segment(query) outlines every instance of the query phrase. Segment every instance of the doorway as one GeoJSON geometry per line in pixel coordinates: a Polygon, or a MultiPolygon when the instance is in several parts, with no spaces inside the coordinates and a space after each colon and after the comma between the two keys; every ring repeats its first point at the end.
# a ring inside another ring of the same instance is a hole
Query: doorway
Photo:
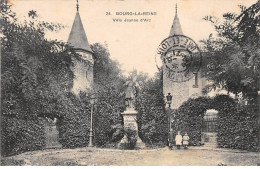
{"type": "Polygon", "coordinates": [[[59,141],[59,133],[56,127],[56,123],[57,119],[55,117],[53,121],[52,119],[46,117],[45,119],[44,117],[44,123],[45,139],[46,137],[45,142],[45,148],[47,149],[56,148],[60,148],[63,146],[59,143],[58,139],[59,141]]]}
{"type": "Polygon", "coordinates": [[[214,109],[210,109],[208,110],[207,110],[204,116],[202,126],[202,143],[206,146],[214,148],[217,147],[217,134],[218,116],[218,111],[217,111],[214,109]]]}

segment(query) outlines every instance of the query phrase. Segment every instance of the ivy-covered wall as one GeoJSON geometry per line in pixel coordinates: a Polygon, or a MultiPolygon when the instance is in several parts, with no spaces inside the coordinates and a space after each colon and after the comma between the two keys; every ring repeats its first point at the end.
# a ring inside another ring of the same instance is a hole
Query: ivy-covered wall
{"type": "Polygon", "coordinates": [[[183,103],[182,106],[170,115],[173,117],[174,121],[172,125],[174,132],[181,131],[182,136],[186,131],[190,137],[190,145],[201,145],[201,133],[203,118],[205,113],[207,109],[214,109],[218,111],[217,141],[219,147],[225,148],[229,148],[253,151],[260,151],[257,147],[258,140],[257,139],[257,134],[259,129],[257,127],[257,112],[256,105],[242,105],[235,100],[231,98],[227,95],[218,95],[213,98],[203,97],[199,97],[194,99],[190,99],[183,103]]]}
{"type": "Polygon", "coordinates": [[[8,116],[2,116],[1,131],[1,154],[4,156],[14,155],[19,154],[23,152],[30,151],[39,150],[44,148],[45,144],[44,127],[42,121],[37,117],[16,116],[12,117],[8,116]]]}
{"type": "Polygon", "coordinates": [[[89,138],[90,115],[89,101],[87,99],[86,95],[80,93],[80,98],[77,97],[71,93],[66,97],[67,104],[65,108],[65,110],[60,118],[58,118],[57,125],[57,129],[59,132],[59,141],[62,145],[63,148],[74,148],[87,146],[89,138]]]}
{"type": "Polygon", "coordinates": [[[232,99],[227,96],[218,96],[214,99],[212,104],[219,105],[218,109],[219,113],[218,114],[219,118],[217,138],[218,146],[224,148],[231,148],[244,150],[255,151],[260,151],[257,147],[258,140],[257,139],[257,134],[259,129],[257,126],[257,115],[256,106],[252,105],[241,105],[236,102],[232,99]]]}
{"type": "Polygon", "coordinates": [[[192,145],[200,145],[201,141],[201,133],[203,118],[206,111],[209,107],[211,100],[210,98],[206,97],[201,97],[194,99],[190,99],[183,103],[176,111],[172,112],[172,114],[171,115],[174,121],[172,124],[172,127],[176,135],[179,130],[183,136],[184,135],[186,131],[187,132],[190,138],[189,144],[192,145]]]}

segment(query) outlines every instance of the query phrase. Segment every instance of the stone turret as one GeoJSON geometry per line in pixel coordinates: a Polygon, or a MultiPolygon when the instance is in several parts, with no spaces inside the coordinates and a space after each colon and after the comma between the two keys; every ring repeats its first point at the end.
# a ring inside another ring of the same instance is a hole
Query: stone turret
{"type": "Polygon", "coordinates": [[[74,58],[73,59],[74,64],[72,68],[71,68],[74,73],[75,76],[73,81],[73,85],[72,92],[73,92],[77,95],[78,95],[80,91],[86,91],[86,89],[91,89],[93,82],[93,67],[94,63],[93,56],[93,52],[90,47],[80,16],[79,11],[79,6],[77,2],[77,10],[75,18],[72,27],[68,40],[69,45],[73,47],[73,49],[81,56],[80,60],[78,60],[74,58]]]}
{"type": "Polygon", "coordinates": [[[178,16],[177,9],[177,5],[176,3],[176,8],[175,15],[172,26],[170,32],[169,36],[178,35],[183,35],[183,34],[180,22],[178,16]]]}
{"type": "Polygon", "coordinates": [[[183,103],[185,101],[193,97],[197,97],[202,95],[202,89],[205,85],[205,80],[201,76],[201,70],[195,73],[189,72],[193,74],[187,78],[187,74],[188,74],[186,70],[190,70],[188,66],[182,67],[185,65],[185,61],[183,58],[184,55],[187,61],[195,61],[194,57],[197,56],[194,52],[192,55],[192,52],[187,50],[187,45],[183,45],[184,41],[191,44],[196,44],[191,42],[192,40],[188,37],[184,35],[182,29],[178,15],[177,6],[176,3],[175,16],[171,28],[170,32],[169,37],[175,36],[175,46],[171,47],[171,50],[167,52],[165,58],[169,59],[164,64],[164,66],[175,70],[171,72],[166,68],[164,69],[163,80],[163,92],[165,96],[169,93],[173,96],[172,101],[171,109],[178,109],[183,103]],[[178,69],[174,69],[174,66],[179,68],[178,69]]]}

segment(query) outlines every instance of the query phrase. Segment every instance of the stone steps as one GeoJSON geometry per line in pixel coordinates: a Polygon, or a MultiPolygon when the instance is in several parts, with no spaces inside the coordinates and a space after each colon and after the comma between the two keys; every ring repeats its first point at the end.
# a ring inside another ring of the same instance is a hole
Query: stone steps
{"type": "Polygon", "coordinates": [[[202,146],[205,148],[216,148],[217,146],[217,142],[207,142],[202,146]]]}

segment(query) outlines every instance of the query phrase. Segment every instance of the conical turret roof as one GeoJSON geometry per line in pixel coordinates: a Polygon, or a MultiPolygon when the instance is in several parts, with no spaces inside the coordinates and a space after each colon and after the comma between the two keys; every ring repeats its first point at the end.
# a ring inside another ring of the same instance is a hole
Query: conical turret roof
{"type": "Polygon", "coordinates": [[[183,35],[183,34],[180,22],[178,17],[177,10],[177,3],[176,5],[176,11],[172,26],[170,32],[169,36],[178,35],[183,35]]]}
{"type": "Polygon", "coordinates": [[[68,43],[76,49],[82,49],[87,51],[93,53],[93,52],[90,47],[85,31],[83,25],[78,11],[77,11],[72,27],[68,40],[68,43]]]}

